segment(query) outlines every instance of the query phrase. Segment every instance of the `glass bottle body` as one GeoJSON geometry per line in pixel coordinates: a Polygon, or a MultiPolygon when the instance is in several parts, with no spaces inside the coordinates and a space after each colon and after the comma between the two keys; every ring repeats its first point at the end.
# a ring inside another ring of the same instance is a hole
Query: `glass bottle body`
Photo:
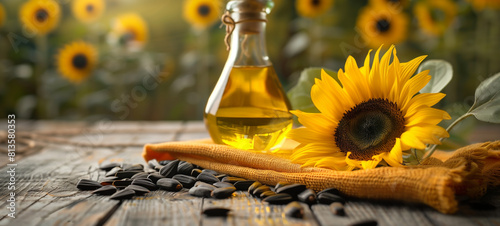
{"type": "MultiPolygon", "coordinates": [[[[237,23],[231,38],[231,49],[228,60],[216,86],[210,97],[205,110],[205,124],[211,136],[215,143],[225,144],[245,150],[264,151],[272,150],[280,146],[284,140],[286,134],[292,127],[292,116],[289,112],[291,106],[282,87],[266,52],[264,36],[265,22],[254,22],[237,23]]],[[[233,17],[238,17],[237,13],[233,13],[233,17]]]]}

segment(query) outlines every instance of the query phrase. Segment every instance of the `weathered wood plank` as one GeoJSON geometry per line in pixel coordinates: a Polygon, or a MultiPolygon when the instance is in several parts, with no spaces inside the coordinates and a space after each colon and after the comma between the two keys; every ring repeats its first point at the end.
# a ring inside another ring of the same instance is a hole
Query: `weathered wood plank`
{"type": "Polygon", "coordinates": [[[208,217],[204,215],[202,217],[202,225],[279,225],[318,225],[312,213],[307,205],[303,203],[304,211],[305,211],[303,219],[297,219],[285,216],[283,212],[285,205],[271,205],[264,203],[259,199],[254,198],[246,192],[236,191],[232,198],[219,200],[217,199],[205,198],[203,202],[203,209],[215,207],[222,207],[231,209],[231,211],[227,218],[221,217],[208,217]]]}
{"type": "Polygon", "coordinates": [[[198,225],[200,220],[200,212],[202,201],[202,199],[190,196],[186,190],[177,193],[162,191],[155,191],[148,194],[143,197],[135,197],[131,200],[124,201],[120,207],[106,223],[105,225],[170,225],[174,226],[181,225],[198,225]]]}
{"type": "Polygon", "coordinates": [[[319,222],[323,225],[350,225],[360,221],[371,220],[376,220],[379,225],[426,225],[433,225],[420,210],[427,207],[418,206],[407,204],[401,204],[379,203],[360,201],[350,201],[345,204],[345,208],[346,216],[335,216],[330,210],[329,205],[320,204],[312,206],[312,209],[319,222]]]}

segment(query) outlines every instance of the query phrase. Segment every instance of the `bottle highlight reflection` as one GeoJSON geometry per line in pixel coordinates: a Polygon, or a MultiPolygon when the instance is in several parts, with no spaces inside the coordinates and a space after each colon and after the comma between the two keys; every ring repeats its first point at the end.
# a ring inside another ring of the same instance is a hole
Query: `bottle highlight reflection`
{"type": "Polygon", "coordinates": [[[222,144],[226,144],[245,150],[267,151],[279,147],[284,140],[286,134],[292,127],[292,116],[289,112],[290,104],[273,68],[268,58],[265,43],[265,17],[272,7],[272,1],[252,0],[241,0],[239,1],[229,1],[227,9],[230,16],[235,22],[231,38],[231,50],[227,62],[216,86],[210,97],[205,110],[205,123],[214,142],[222,144]]]}

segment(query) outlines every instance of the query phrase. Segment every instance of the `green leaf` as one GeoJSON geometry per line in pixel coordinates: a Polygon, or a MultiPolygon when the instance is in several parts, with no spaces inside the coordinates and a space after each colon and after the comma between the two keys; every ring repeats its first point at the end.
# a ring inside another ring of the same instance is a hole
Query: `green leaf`
{"type": "Polygon", "coordinates": [[[473,105],[469,111],[470,114],[474,115],[477,119],[482,121],[496,123],[500,123],[500,73],[497,74],[487,79],[480,84],[476,90],[475,95],[475,101],[473,105]]]}
{"type": "Polygon", "coordinates": [[[420,90],[420,93],[439,93],[451,80],[453,76],[453,70],[451,64],[446,61],[442,60],[429,60],[422,63],[418,69],[418,73],[426,70],[430,70],[429,75],[433,76],[432,77],[429,83],[425,87],[420,90]]]}
{"type": "MultiPolygon", "coordinates": [[[[287,94],[292,105],[293,109],[302,111],[307,112],[319,112],[317,108],[314,105],[311,98],[311,89],[315,82],[315,78],[321,78],[321,68],[307,68],[302,71],[298,82],[287,94]]],[[[326,69],[324,69],[328,74],[338,81],[336,72],[326,69]]]]}

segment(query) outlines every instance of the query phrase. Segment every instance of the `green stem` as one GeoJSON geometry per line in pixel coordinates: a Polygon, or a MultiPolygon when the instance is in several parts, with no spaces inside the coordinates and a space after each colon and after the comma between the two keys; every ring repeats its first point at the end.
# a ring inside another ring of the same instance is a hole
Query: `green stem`
{"type": "MultiPolygon", "coordinates": [[[[473,115],[474,114],[472,114],[468,112],[457,119],[445,130],[448,132],[449,132],[459,123],[465,119],[473,115]]],[[[427,154],[423,159],[424,160],[430,157],[434,152],[435,151],[438,144],[433,144],[435,145],[430,146],[429,151],[428,149],[427,154]]],[[[444,140],[446,138],[440,138],[440,141],[444,140]]]]}

